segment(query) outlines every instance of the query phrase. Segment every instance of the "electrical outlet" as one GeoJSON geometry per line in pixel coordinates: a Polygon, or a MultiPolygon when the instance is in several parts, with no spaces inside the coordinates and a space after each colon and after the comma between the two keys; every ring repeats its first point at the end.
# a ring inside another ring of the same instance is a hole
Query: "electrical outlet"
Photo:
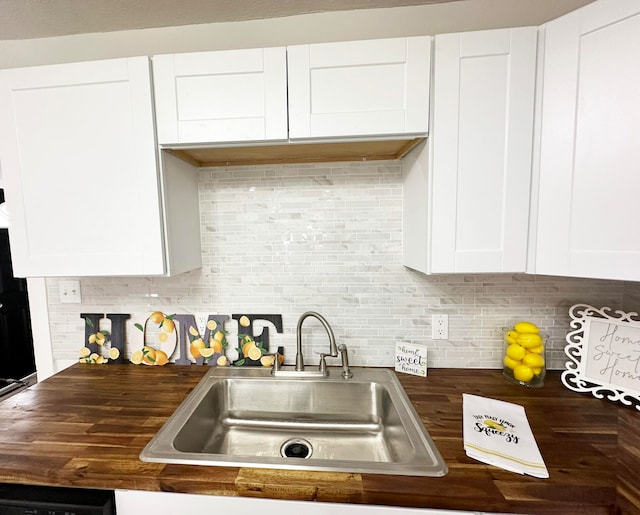
{"type": "Polygon", "coordinates": [[[432,314],[432,339],[437,340],[448,340],[448,314],[432,314]]]}
{"type": "Polygon", "coordinates": [[[208,318],[209,315],[205,313],[195,313],[194,315],[198,330],[201,331],[203,337],[206,330],[206,326],[208,318]]]}
{"type": "Polygon", "coordinates": [[[80,282],[77,280],[59,280],[59,288],[60,302],[62,303],[81,304],[81,299],[80,282]]]}

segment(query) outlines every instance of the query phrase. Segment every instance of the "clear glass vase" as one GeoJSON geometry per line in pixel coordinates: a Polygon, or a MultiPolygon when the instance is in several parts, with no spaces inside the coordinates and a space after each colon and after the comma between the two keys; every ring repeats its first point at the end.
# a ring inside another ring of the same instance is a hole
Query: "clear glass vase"
{"type": "Polygon", "coordinates": [[[546,359],[545,355],[548,338],[547,333],[519,333],[509,328],[502,328],[504,339],[503,364],[503,375],[508,382],[535,389],[543,386],[546,372],[546,359]]]}

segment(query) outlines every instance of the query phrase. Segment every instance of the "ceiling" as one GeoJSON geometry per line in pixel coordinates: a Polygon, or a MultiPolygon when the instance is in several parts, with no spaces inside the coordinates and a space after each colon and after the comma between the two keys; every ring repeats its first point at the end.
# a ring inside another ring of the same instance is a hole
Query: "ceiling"
{"type": "Polygon", "coordinates": [[[86,33],[106,32],[137,29],[282,17],[303,14],[360,9],[384,8],[452,2],[461,0],[0,0],[0,40],[11,40],[41,38],[86,33]]]}

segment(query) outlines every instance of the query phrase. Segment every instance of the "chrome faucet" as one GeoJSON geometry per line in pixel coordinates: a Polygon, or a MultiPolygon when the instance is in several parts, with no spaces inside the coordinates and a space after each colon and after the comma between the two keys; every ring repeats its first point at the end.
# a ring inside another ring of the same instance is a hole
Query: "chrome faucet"
{"type": "Polygon", "coordinates": [[[325,359],[327,356],[336,357],[338,356],[338,352],[333,331],[325,318],[316,312],[310,311],[304,313],[300,318],[297,325],[297,348],[295,370],[298,371],[304,371],[305,367],[302,350],[302,326],[305,319],[312,316],[321,322],[328,334],[329,338],[330,353],[328,354],[321,353],[320,358],[319,371],[326,371],[326,363],[325,359]]]}
{"type": "Polygon", "coordinates": [[[278,359],[275,360],[272,374],[276,376],[315,377],[326,377],[329,375],[326,364],[326,357],[338,357],[338,350],[332,329],[327,321],[323,316],[316,312],[308,311],[303,314],[298,321],[297,328],[297,348],[295,364],[295,370],[281,370],[278,359]],[[304,320],[309,317],[316,318],[324,326],[329,338],[329,353],[320,353],[320,362],[317,370],[313,371],[306,371],[302,349],[302,327],[304,320]]]}

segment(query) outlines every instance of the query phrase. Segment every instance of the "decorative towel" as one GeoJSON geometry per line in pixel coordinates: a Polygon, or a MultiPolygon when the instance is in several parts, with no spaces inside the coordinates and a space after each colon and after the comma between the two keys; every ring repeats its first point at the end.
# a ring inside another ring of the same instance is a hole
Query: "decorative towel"
{"type": "Polygon", "coordinates": [[[463,393],[463,430],[464,448],[468,456],[482,462],[497,466],[510,471],[542,478],[549,478],[548,472],[532,432],[523,406],[493,399],[463,393]]]}

